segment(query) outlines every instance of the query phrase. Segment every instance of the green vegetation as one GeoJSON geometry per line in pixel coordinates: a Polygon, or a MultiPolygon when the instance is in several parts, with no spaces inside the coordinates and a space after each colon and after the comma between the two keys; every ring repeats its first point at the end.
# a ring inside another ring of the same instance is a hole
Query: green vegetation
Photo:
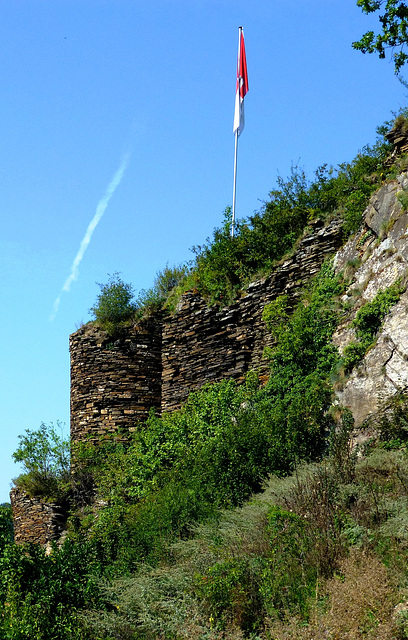
{"type": "Polygon", "coordinates": [[[311,221],[319,218],[326,221],[335,216],[343,219],[345,235],[357,230],[362,220],[362,215],[370,196],[380,185],[385,176],[384,161],[390,150],[389,144],[380,139],[374,147],[367,147],[350,163],[342,163],[337,169],[324,165],[315,172],[315,181],[309,182],[303,170],[293,166],[288,179],[278,178],[278,188],[270,192],[270,200],[266,202],[260,211],[237,223],[233,239],[230,233],[230,210],[226,209],[223,227],[214,230],[213,237],[204,244],[193,249],[196,256],[195,264],[191,274],[200,293],[210,302],[225,305],[234,300],[250,281],[259,274],[269,272],[280,259],[291,250],[311,221]]]}
{"type": "Polygon", "coordinates": [[[405,286],[401,286],[401,282],[399,281],[393,285],[384,290],[378,292],[374,299],[370,302],[365,303],[358,311],[355,319],[352,324],[356,329],[358,341],[351,342],[344,350],[342,362],[345,369],[348,373],[360,362],[366,353],[374,343],[376,335],[380,328],[385,317],[393,305],[397,303],[401,295],[405,290],[405,286]]]}
{"type": "Polygon", "coordinates": [[[152,287],[146,290],[142,290],[139,295],[137,301],[137,305],[140,313],[152,312],[162,308],[170,311],[174,311],[174,298],[177,297],[177,293],[181,283],[188,286],[191,270],[191,266],[187,264],[171,267],[167,266],[157,273],[152,287]]]}
{"type": "Polygon", "coordinates": [[[3,553],[4,548],[9,544],[13,542],[13,526],[11,509],[10,505],[4,504],[0,506],[0,553],[3,553]]]}
{"type": "MultiPolygon", "coordinates": [[[[328,260],[305,289],[297,305],[283,295],[265,307],[263,319],[273,338],[273,346],[264,352],[269,364],[269,379],[262,385],[253,370],[241,386],[228,379],[191,394],[182,409],[160,417],[153,413],[126,445],[115,437],[102,439],[98,446],[86,442],[75,446],[76,472],[68,479],[68,446],[51,425],[22,436],[14,459],[23,463],[24,472],[15,482],[29,493],[71,501],[67,540],[47,556],[40,546],[17,546],[11,541],[10,510],[4,506],[0,512],[0,637],[15,640],[271,640],[350,637],[389,640],[408,640],[408,615],[394,613],[408,583],[407,560],[408,421],[406,396],[402,395],[391,402],[378,427],[378,438],[367,446],[361,458],[349,449],[349,438],[354,426],[350,411],[333,406],[333,381],[341,367],[348,368],[331,341],[344,309],[340,301],[348,284],[328,260]],[[81,490],[81,502],[74,500],[81,490]]],[[[136,297],[116,272],[102,288],[92,312],[97,323],[112,336],[148,312],[173,310],[181,292],[196,287],[211,303],[224,304],[235,298],[251,279],[267,271],[292,250],[312,220],[341,216],[347,234],[358,228],[368,198],[386,176],[383,162],[390,148],[381,141],[372,149],[365,149],[351,164],[317,170],[315,182],[307,182],[304,172],[294,167],[287,181],[281,180],[262,210],[237,225],[235,237],[230,236],[229,209],[225,213],[225,223],[204,246],[195,248],[195,263],[159,271],[152,288],[136,297]]],[[[361,349],[368,349],[389,310],[403,290],[399,283],[380,293],[358,311],[354,324],[361,349]]]]}
{"type": "Polygon", "coordinates": [[[408,439],[408,399],[405,393],[399,393],[392,397],[387,406],[387,411],[381,417],[379,429],[381,435],[382,447],[389,449],[397,449],[404,448],[408,439]]]}
{"type": "Polygon", "coordinates": [[[346,411],[341,431],[333,435],[330,455],[319,464],[299,466],[295,475],[284,478],[271,477],[263,493],[237,509],[222,512],[194,529],[194,538],[169,543],[161,551],[160,561],[154,566],[141,562],[129,575],[112,578],[107,594],[113,609],[83,615],[84,625],[102,638],[121,637],[152,640],[157,638],[237,640],[245,637],[260,640],[299,638],[351,637],[390,640],[407,640],[408,628],[404,607],[399,615],[391,614],[404,594],[407,577],[406,490],[408,479],[408,460],[405,448],[397,448],[395,444],[401,437],[406,443],[406,419],[402,428],[401,416],[406,410],[406,396],[396,400],[380,430],[379,442],[362,458],[350,455],[348,436],[352,426],[346,411]],[[391,430],[394,444],[388,447],[391,430]]]}
{"type": "Polygon", "coordinates": [[[376,449],[362,461],[354,462],[352,479],[345,482],[335,471],[330,458],[318,466],[301,468],[296,476],[283,480],[272,479],[263,502],[253,502],[236,514],[236,520],[226,517],[221,526],[222,533],[212,549],[205,528],[197,545],[207,543],[207,553],[219,558],[214,562],[209,562],[196,579],[196,589],[201,599],[198,607],[196,603],[197,626],[207,627],[198,614],[204,611],[204,619],[212,619],[214,627],[227,630],[227,638],[238,638],[237,627],[248,637],[279,640],[285,638],[365,637],[374,638],[407,638],[404,616],[392,618],[390,613],[402,594],[399,589],[406,579],[404,563],[407,557],[405,545],[397,542],[401,535],[400,524],[392,514],[400,511],[398,504],[405,499],[405,484],[408,470],[406,455],[400,451],[390,453],[376,449]],[[247,529],[248,519],[251,523],[252,539],[247,529]]]}
{"type": "Polygon", "coordinates": [[[96,321],[109,335],[113,336],[121,330],[133,316],[137,309],[136,304],[132,301],[134,297],[134,293],[132,285],[124,282],[116,271],[109,279],[108,283],[104,284],[98,283],[101,291],[97,298],[97,301],[90,311],[96,321]]]}
{"type": "MultiPolygon", "coordinates": [[[[337,168],[325,165],[318,168],[313,181],[308,180],[303,169],[294,165],[286,180],[278,176],[277,188],[270,192],[269,199],[260,210],[247,218],[237,221],[233,239],[231,235],[231,208],[225,208],[223,223],[203,245],[193,247],[194,260],[189,264],[166,268],[157,274],[153,287],[140,293],[134,304],[132,285],[126,285],[116,273],[106,285],[100,285],[101,291],[97,302],[91,311],[98,323],[110,333],[120,332],[121,325],[133,316],[138,318],[147,313],[160,309],[173,312],[181,294],[189,290],[197,290],[209,304],[227,305],[236,299],[249,283],[260,275],[267,273],[292,249],[313,220],[319,219],[326,221],[334,217],[342,218],[345,235],[355,232],[361,223],[362,215],[370,197],[388,176],[395,176],[395,167],[385,167],[385,161],[391,150],[391,145],[384,138],[392,123],[388,122],[378,129],[379,136],[375,145],[365,147],[351,162],[340,164],[337,168]]],[[[406,112],[399,116],[405,118],[406,112]]]]}
{"type": "Polygon", "coordinates": [[[163,548],[159,563],[138,562],[125,574],[113,576],[108,581],[100,575],[100,565],[90,544],[66,542],[62,549],[47,557],[39,547],[19,548],[9,545],[0,561],[2,576],[0,599],[4,613],[0,623],[2,637],[32,640],[48,638],[154,640],[158,638],[183,640],[256,638],[260,640],[303,638],[347,637],[393,640],[406,640],[408,629],[403,607],[399,615],[391,615],[404,593],[407,576],[406,489],[408,478],[408,461],[405,449],[375,448],[364,459],[354,460],[347,480],[338,475],[330,457],[320,464],[299,467],[294,476],[283,478],[271,477],[263,494],[234,510],[225,511],[195,528],[193,539],[176,541],[163,548]]]}
{"type": "Polygon", "coordinates": [[[99,608],[104,606],[100,587],[97,583],[93,570],[92,554],[87,545],[77,545],[67,541],[61,550],[55,549],[48,557],[40,546],[19,547],[13,544],[7,544],[3,549],[0,558],[0,604],[2,613],[0,621],[0,633],[2,638],[16,640],[30,640],[61,639],[84,640],[96,637],[84,634],[76,617],[79,610],[99,608]]]}
{"type": "Polygon", "coordinates": [[[382,30],[379,34],[375,35],[373,31],[369,31],[365,33],[361,40],[353,43],[354,48],[365,53],[377,53],[380,59],[384,59],[386,54],[386,49],[391,48],[395,72],[397,76],[408,59],[404,49],[408,42],[408,7],[407,3],[400,0],[357,0],[357,5],[361,8],[364,13],[369,14],[377,11],[384,7],[384,13],[379,16],[382,30]]]}
{"type": "MultiPolygon", "coordinates": [[[[22,602],[20,623],[22,632],[10,638],[34,637],[35,616],[42,615],[38,635],[49,628],[56,638],[66,638],[68,631],[67,615],[70,611],[70,630],[80,638],[95,637],[95,626],[89,627],[92,616],[81,617],[79,611],[86,608],[105,610],[102,615],[111,621],[115,603],[106,593],[104,584],[125,576],[130,580],[138,566],[158,567],[172,560],[174,541],[191,539],[199,522],[218,522],[223,509],[243,505],[253,492],[259,492],[272,471],[283,476],[294,470],[300,460],[314,460],[322,453],[332,421],[326,413],[332,399],[328,379],[339,358],[329,341],[337,320],[337,297],[345,287],[328,261],[306,292],[304,298],[291,313],[281,310],[280,323],[275,316],[276,346],[268,354],[271,365],[270,379],[264,387],[259,387],[256,373],[250,372],[245,385],[238,386],[232,380],[210,385],[191,395],[182,410],[160,417],[151,414],[144,429],[135,433],[129,446],[118,445],[114,440],[102,442],[99,447],[82,444],[75,453],[78,460],[77,476],[92,475],[96,494],[106,506],[96,510],[92,503],[73,513],[70,520],[69,551],[54,549],[51,558],[40,559],[42,551],[29,549],[26,555],[10,548],[16,572],[11,579],[15,600],[5,595],[5,602],[22,602]],[[55,593],[48,610],[46,598],[49,567],[55,566],[57,580],[60,570],[69,574],[68,557],[76,548],[89,572],[79,572],[76,597],[63,608],[55,593]],[[37,567],[45,591],[34,592],[34,583],[24,578],[26,557],[37,567]],[[63,618],[56,617],[54,611],[60,611],[63,618]],[[97,604],[90,606],[90,596],[97,604]]],[[[38,432],[30,433],[22,442],[18,458],[25,461],[29,477],[32,466],[54,468],[47,458],[54,447],[44,445],[43,436],[55,437],[55,432],[44,427],[38,432]]],[[[119,630],[110,635],[102,623],[101,638],[121,637],[119,630]]],[[[249,568],[241,564],[233,570],[250,576],[249,568]]],[[[272,573],[264,566],[265,584],[272,582],[272,573]]],[[[118,629],[125,629],[127,623],[120,617],[118,608],[118,629]]],[[[132,622],[127,638],[138,637],[132,622]]]]}
{"type": "Polygon", "coordinates": [[[145,428],[137,431],[127,449],[109,441],[97,447],[82,444],[74,454],[80,465],[87,468],[95,480],[97,495],[109,505],[96,517],[91,513],[86,521],[80,522],[76,533],[81,539],[86,536],[103,543],[103,556],[126,572],[132,564],[147,558],[153,563],[163,556],[165,546],[176,536],[188,536],[194,523],[215,514],[219,508],[229,508],[243,503],[254,491],[258,491],[271,472],[285,474],[294,469],[299,460],[315,460],[323,451],[328,430],[333,426],[327,411],[331,403],[331,388],[328,380],[340,359],[330,340],[337,321],[336,297],[343,292],[344,286],[340,277],[335,275],[330,261],[324,267],[290,317],[276,327],[277,345],[268,353],[271,369],[268,383],[260,389],[255,372],[250,373],[246,384],[239,386],[231,380],[207,386],[191,395],[183,408],[160,418],[152,414],[147,421],[145,428]]]}
{"type": "Polygon", "coordinates": [[[33,431],[27,429],[24,435],[19,435],[19,446],[13,455],[14,461],[22,464],[23,471],[21,475],[14,480],[15,485],[22,489],[32,496],[38,495],[50,498],[60,498],[70,479],[70,447],[68,439],[64,439],[63,432],[63,425],[57,421],[56,428],[52,423],[49,425],[41,424],[39,430],[33,431]]]}

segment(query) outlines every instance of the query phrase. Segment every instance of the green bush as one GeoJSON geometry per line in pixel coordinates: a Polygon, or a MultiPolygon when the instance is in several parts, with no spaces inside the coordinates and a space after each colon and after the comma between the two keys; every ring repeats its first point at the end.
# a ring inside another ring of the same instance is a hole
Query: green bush
{"type": "Polygon", "coordinates": [[[265,305],[262,318],[270,332],[274,335],[275,339],[278,339],[283,323],[289,319],[289,314],[287,310],[288,306],[288,295],[282,295],[277,297],[274,301],[266,305],[265,305]]]}
{"type": "Polygon", "coordinates": [[[8,544],[12,543],[14,538],[13,533],[13,521],[11,507],[8,503],[0,506],[0,556],[8,544]]]}
{"type": "Polygon", "coordinates": [[[311,459],[320,454],[325,445],[326,434],[331,424],[331,419],[327,413],[332,397],[332,387],[329,379],[338,364],[339,358],[337,350],[331,342],[331,337],[338,321],[337,300],[345,288],[340,276],[335,276],[331,262],[327,262],[323,266],[319,275],[311,282],[303,300],[299,303],[289,318],[281,317],[283,312],[279,309],[277,315],[274,304],[265,308],[264,319],[271,324],[271,308],[273,320],[273,331],[276,341],[275,347],[267,352],[271,368],[269,380],[264,389],[259,391],[256,405],[258,414],[268,430],[274,433],[275,451],[287,471],[300,459],[311,459]]]}
{"type": "Polygon", "coordinates": [[[206,610],[206,615],[221,629],[225,629],[228,624],[235,624],[247,634],[260,632],[266,617],[283,620],[288,617],[297,616],[304,621],[308,618],[320,573],[320,569],[316,556],[316,548],[320,541],[318,533],[310,531],[309,521],[303,516],[278,506],[271,506],[267,513],[262,545],[257,553],[241,554],[224,559],[209,567],[207,571],[196,576],[195,593],[201,600],[206,610]]]}
{"type": "Polygon", "coordinates": [[[398,393],[393,397],[387,401],[387,405],[383,409],[382,414],[380,418],[378,427],[381,445],[386,448],[393,449],[404,448],[408,440],[408,399],[406,391],[403,391],[398,393]]]}
{"type": "Polygon", "coordinates": [[[98,484],[100,494],[103,499],[114,501],[118,498],[128,501],[142,499],[161,486],[166,473],[175,467],[180,469],[189,455],[194,458],[208,441],[219,438],[230,428],[250,392],[243,386],[239,387],[232,379],[215,384],[205,386],[198,392],[191,393],[183,409],[159,417],[152,411],[144,428],[134,433],[129,447],[125,448],[114,441],[107,441],[98,447],[82,445],[75,454],[81,464],[92,469],[98,484]]]}
{"type": "Polygon", "coordinates": [[[357,335],[363,340],[372,340],[380,328],[384,318],[389,312],[392,306],[398,302],[401,295],[405,290],[405,287],[401,287],[400,280],[386,289],[378,292],[374,299],[370,302],[367,302],[358,312],[355,320],[353,324],[357,329],[357,335]]]}
{"type": "Polygon", "coordinates": [[[352,341],[345,348],[343,354],[342,362],[344,369],[346,373],[350,373],[353,369],[364,357],[369,346],[372,342],[366,343],[362,342],[352,341]]]}
{"type": "Polygon", "coordinates": [[[298,515],[284,510],[279,507],[272,507],[268,515],[268,527],[270,550],[267,556],[262,575],[260,590],[265,603],[265,608],[269,615],[280,618],[284,617],[288,612],[298,614],[306,619],[309,609],[309,598],[315,589],[318,572],[318,567],[314,564],[307,562],[313,538],[309,535],[307,522],[298,515]]]}
{"type": "Polygon", "coordinates": [[[134,293],[132,285],[124,282],[120,277],[119,273],[115,272],[113,275],[109,276],[109,281],[105,284],[97,283],[101,291],[98,295],[96,303],[90,310],[94,318],[102,328],[112,335],[118,332],[135,313],[137,308],[136,304],[132,301],[134,297],[134,293]]]}
{"type": "Polygon", "coordinates": [[[341,408],[341,418],[336,424],[330,435],[329,442],[329,449],[331,462],[335,473],[343,482],[352,482],[355,472],[355,466],[358,452],[356,448],[352,449],[351,444],[351,437],[354,427],[354,419],[351,411],[347,408],[341,408]]]}
{"type": "Polygon", "coordinates": [[[188,280],[191,270],[189,264],[184,264],[172,267],[167,266],[162,270],[157,272],[154,282],[153,287],[141,291],[137,299],[137,305],[141,313],[148,311],[152,311],[163,308],[172,308],[171,295],[175,289],[179,288],[181,284],[185,284],[188,280]]]}
{"type": "MultiPolygon", "coordinates": [[[[326,263],[291,316],[284,310],[284,299],[274,317],[274,330],[277,343],[269,356],[271,368],[269,382],[259,389],[256,374],[249,375],[246,385],[239,385],[231,380],[209,385],[190,395],[184,407],[178,411],[159,417],[151,413],[144,427],[133,434],[131,443],[126,447],[109,440],[96,447],[82,445],[76,457],[94,475],[98,496],[108,504],[96,519],[88,524],[88,534],[98,547],[102,562],[115,564],[123,568],[146,557],[155,562],[166,554],[165,548],[174,537],[189,535],[192,525],[215,513],[217,508],[240,505],[254,492],[259,491],[271,473],[286,474],[301,460],[316,459],[323,451],[332,422],[328,412],[332,396],[329,378],[338,361],[338,354],[331,342],[331,336],[337,322],[338,313],[336,300],[345,287],[340,278],[334,274],[331,263],[326,263]]],[[[271,319],[271,309],[266,309],[267,316],[271,319]]]]}
{"type": "Polygon", "coordinates": [[[8,545],[0,558],[0,603],[2,614],[0,618],[0,637],[12,640],[43,640],[49,638],[55,640],[87,640],[88,636],[82,632],[82,625],[76,620],[76,613],[85,608],[103,607],[103,602],[94,577],[90,576],[94,563],[89,547],[66,542],[61,550],[53,549],[53,553],[47,557],[41,545],[20,546],[8,545]]]}
{"type": "Polygon", "coordinates": [[[213,514],[216,508],[241,504],[252,492],[260,489],[274,465],[281,465],[280,456],[271,457],[275,444],[271,445],[272,434],[266,430],[263,422],[258,420],[256,412],[250,405],[253,392],[250,386],[238,386],[233,380],[205,386],[200,392],[191,394],[184,408],[171,414],[165,414],[160,418],[151,414],[144,429],[136,432],[128,449],[109,441],[99,447],[81,446],[78,462],[88,467],[94,476],[99,497],[108,503],[95,522],[90,523],[89,536],[98,546],[107,563],[113,562],[123,567],[147,557],[156,562],[172,537],[187,535],[193,523],[213,514]]]}
{"type": "Polygon", "coordinates": [[[141,291],[136,304],[132,303],[133,289],[121,281],[117,273],[113,275],[107,285],[100,285],[101,292],[96,305],[90,309],[95,318],[110,332],[120,329],[120,324],[133,315],[137,307],[140,313],[164,307],[174,311],[179,295],[190,289],[197,289],[206,300],[213,304],[226,305],[234,301],[249,282],[260,274],[268,273],[283,256],[292,250],[310,222],[318,218],[324,221],[336,216],[343,220],[343,227],[346,235],[355,232],[361,223],[364,210],[372,193],[381,185],[386,173],[392,171],[383,164],[392,148],[384,137],[391,123],[378,128],[379,139],[373,147],[367,146],[349,163],[342,163],[336,167],[323,165],[316,170],[314,179],[308,181],[304,169],[293,165],[287,179],[277,176],[277,188],[269,192],[269,198],[257,212],[236,222],[234,237],[231,237],[231,207],[225,209],[223,222],[203,244],[192,248],[195,258],[193,263],[165,269],[157,274],[154,284],[151,288],[141,291]]]}
{"type": "Polygon", "coordinates": [[[217,624],[218,628],[224,629],[230,623],[238,623],[240,628],[247,634],[259,630],[264,612],[260,586],[260,575],[262,571],[262,558],[232,558],[220,562],[210,567],[205,575],[196,576],[195,593],[202,601],[212,624],[217,624]]]}
{"type": "Polygon", "coordinates": [[[269,199],[260,210],[247,218],[237,222],[233,239],[230,234],[231,222],[231,211],[228,207],[224,213],[224,221],[221,227],[214,230],[212,238],[207,238],[206,244],[192,248],[196,257],[192,273],[201,294],[212,303],[226,305],[235,299],[250,280],[260,273],[268,273],[280,258],[291,251],[311,220],[317,219],[327,220],[334,216],[343,219],[343,227],[346,235],[355,232],[362,222],[362,216],[371,195],[383,183],[384,161],[391,149],[389,144],[384,141],[385,128],[377,131],[380,135],[378,142],[372,147],[366,146],[351,163],[342,163],[336,168],[325,165],[318,168],[313,181],[308,181],[303,169],[293,166],[287,179],[277,178],[277,188],[270,192],[269,199]]]}

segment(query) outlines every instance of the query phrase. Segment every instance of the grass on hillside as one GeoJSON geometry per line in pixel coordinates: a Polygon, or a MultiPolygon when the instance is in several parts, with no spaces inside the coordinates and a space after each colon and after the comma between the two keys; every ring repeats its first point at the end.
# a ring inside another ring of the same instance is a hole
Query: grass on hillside
{"type": "Polygon", "coordinates": [[[408,459],[405,449],[391,450],[376,447],[366,458],[354,461],[348,478],[340,477],[330,457],[320,464],[303,466],[293,475],[284,479],[272,478],[263,492],[238,509],[222,512],[218,521],[197,526],[194,539],[172,543],[169,560],[155,568],[142,563],[132,576],[119,578],[110,583],[106,593],[112,605],[111,613],[87,612],[83,617],[86,627],[99,638],[131,638],[136,640],[183,639],[237,640],[245,637],[262,640],[349,638],[369,638],[379,640],[402,640],[408,638],[408,606],[406,602],[408,582],[408,459]]]}

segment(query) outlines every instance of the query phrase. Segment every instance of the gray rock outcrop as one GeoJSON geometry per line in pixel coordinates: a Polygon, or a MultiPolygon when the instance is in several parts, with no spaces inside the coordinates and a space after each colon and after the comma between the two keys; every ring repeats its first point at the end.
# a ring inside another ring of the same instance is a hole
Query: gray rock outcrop
{"type": "MultiPolygon", "coordinates": [[[[362,231],[348,241],[335,257],[336,270],[346,272],[355,269],[351,282],[343,298],[343,303],[350,307],[349,315],[336,332],[333,339],[341,353],[356,337],[352,322],[361,306],[366,302],[372,301],[378,292],[385,289],[398,281],[404,282],[408,272],[408,211],[400,204],[405,200],[400,194],[408,193],[408,174],[402,174],[399,178],[384,185],[371,199],[365,213],[365,225],[362,231]]],[[[408,291],[401,295],[399,302],[392,307],[383,324],[375,342],[361,362],[336,392],[338,404],[350,408],[357,428],[378,413],[392,396],[408,387],[408,291]]]]}

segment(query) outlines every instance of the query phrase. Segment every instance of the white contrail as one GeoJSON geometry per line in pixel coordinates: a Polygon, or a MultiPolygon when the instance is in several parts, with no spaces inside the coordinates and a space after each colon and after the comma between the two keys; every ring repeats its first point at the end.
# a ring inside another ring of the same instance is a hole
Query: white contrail
{"type": "Polygon", "coordinates": [[[112,179],[109,184],[105,193],[99,202],[97,206],[95,214],[90,222],[71,267],[71,271],[63,286],[59,295],[54,302],[52,313],[50,317],[50,321],[54,320],[58,310],[63,292],[69,292],[72,282],[77,279],[79,272],[79,266],[92,237],[94,231],[105,211],[111,198],[122,179],[130,158],[130,153],[124,155],[117,170],[114,174],[112,179]]]}

